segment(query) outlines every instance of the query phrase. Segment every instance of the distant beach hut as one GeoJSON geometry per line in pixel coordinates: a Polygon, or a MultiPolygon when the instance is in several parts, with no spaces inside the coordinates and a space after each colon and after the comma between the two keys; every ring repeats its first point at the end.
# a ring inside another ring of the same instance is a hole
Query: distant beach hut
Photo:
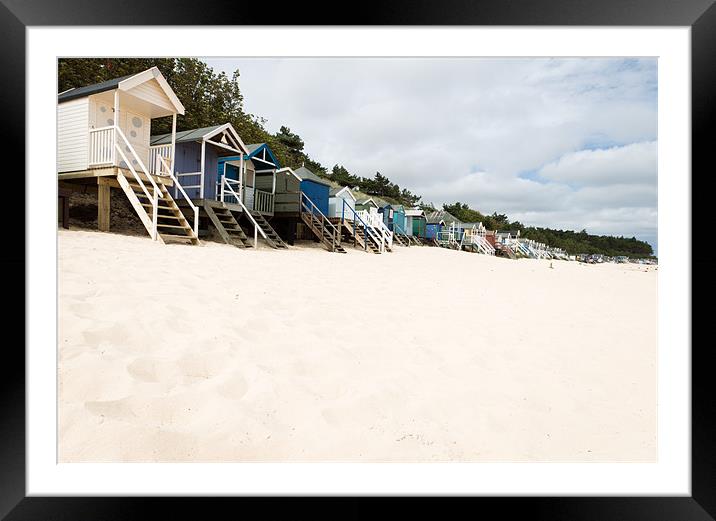
{"type": "Polygon", "coordinates": [[[277,171],[276,197],[274,221],[280,234],[292,245],[295,239],[304,240],[316,239],[320,242],[330,251],[346,253],[340,244],[340,232],[328,218],[331,183],[317,175],[304,166],[294,170],[285,166],[277,171]]]}
{"type": "Polygon", "coordinates": [[[354,220],[354,218],[356,207],[356,199],[349,187],[334,187],[329,189],[329,201],[328,218],[339,218],[343,217],[349,220],[354,220]]]}
{"type": "Polygon", "coordinates": [[[405,210],[406,228],[406,233],[410,236],[422,239],[426,238],[426,217],[424,211],[420,208],[411,208],[405,210]]]}

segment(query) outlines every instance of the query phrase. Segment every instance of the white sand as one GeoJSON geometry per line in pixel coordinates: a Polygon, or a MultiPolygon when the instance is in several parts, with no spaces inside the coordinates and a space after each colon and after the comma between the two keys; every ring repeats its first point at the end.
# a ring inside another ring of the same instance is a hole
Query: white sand
{"type": "Polygon", "coordinates": [[[558,261],[510,260],[428,247],[398,248],[393,254],[371,255],[354,249],[344,256],[306,245],[287,251],[238,249],[205,241],[203,247],[155,244],[147,238],[62,229],[59,233],[59,461],[654,461],[656,457],[656,268],[633,265],[588,265],[558,261]]]}

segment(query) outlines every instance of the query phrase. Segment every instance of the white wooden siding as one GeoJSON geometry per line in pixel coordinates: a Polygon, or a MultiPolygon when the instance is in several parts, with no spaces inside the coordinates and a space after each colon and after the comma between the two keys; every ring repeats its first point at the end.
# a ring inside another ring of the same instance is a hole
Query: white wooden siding
{"type": "MultiPolygon", "coordinates": [[[[355,203],[348,193],[346,192],[338,196],[331,196],[329,199],[329,217],[336,217],[340,218],[343,214],[343,200],[345,200],[347,205],[355,210],[355,203]]],[[[353,213],[346,208],[344,217],[353,220],[355,217],[353,213]]]]}
{"type": "Polygon", "coordinates": [[[89,126],[89,98],[82,98],[58,104],[57,113],[57,127],[58,137],[57,150],[58,172],[64,172],[85,170],[88,166],[89,126]]]}
{"type": "Polygon", "coordinates": [[[248,210],[253,210],[254,206],[254,187],[244,187],[244,204],[248,210]]]}
{"type": "Polygon", "coordinates": [[[143,83],[127,91],[131,95],[168,110],[173,111],[174,109],[173,105],[155,79],[143,83]]]}

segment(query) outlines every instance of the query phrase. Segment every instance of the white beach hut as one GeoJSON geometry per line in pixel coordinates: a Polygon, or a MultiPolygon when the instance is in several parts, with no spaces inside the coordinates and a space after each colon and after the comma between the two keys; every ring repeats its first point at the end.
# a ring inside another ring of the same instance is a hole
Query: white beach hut
{"type": "Polygon", "coordinates": [[[57,161],[58,179],[63,186],[96,184],[98,193],[98,225],[100,230],[107,231],[109,227],[111,187],[123,190],[152,238],[164,242],[168,240],[198,244],[197,232],[198,210],[180,187],[180,196],[185,198],[194,214],[194,226],[190,226],[166,187],[175,185],[174,166],[176,126],[177,114],[184,114],[185,108],[156,66],[141,72],[91,85],[70,89],[58,95],[57,119],[58,123],[57,161]],[[161,154],[150,154],[151,120],[164,117],[172,117],[171,139],[161,154]]]}
{"type": "Polygon", "coordinates": [[[329,190],[329,209],[328,218],[340,218],[342,217],[349,220],[354,220],[356,198],[348,186],[344,187],[336,187],[329,190]]]}

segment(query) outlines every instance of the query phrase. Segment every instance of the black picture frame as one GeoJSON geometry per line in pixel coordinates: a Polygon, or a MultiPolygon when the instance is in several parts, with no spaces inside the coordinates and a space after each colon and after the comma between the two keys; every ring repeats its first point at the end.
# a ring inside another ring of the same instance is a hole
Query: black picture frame
{"type": "MultiPolygon", "coordinates": [[[[362,2],[353,12],[302,3],[258,9],[237,1],[204,2],[200,5],[183,0],[142,2],[135,0],[111,3],[105,0],[0,0],[0,23],[2,66],[0,84],[6,120],[0,127],[6,150],[25,150],[25,28],[30,25],[275,25],[318,24],[341,25],[462,25],[691,26],[692,62],[692,172],[700,171],[701,175],[682,174],[692,187],[692,223],[706,223],[704,212],[709,191],[705,184],[709,172],[705,171],[710,148],[708,126],[716,120],[716,8],[713,0],[603,0],[591,3],[585,0],[532,0],[473,2],[457,0],[427,1],[362,2]]],[[[592,519],[707,520],[716,518],[716,429],[714,425],[716,386],[708,363],[712,343],[696,341],[697,325],[703,330],[709,321],[706,315],[713,307],[706,302],[703,306],[692,305],[692,346],[670,346],[676,349],[692,348],[692,495],[688,497],[533,497],[473,498],[469,507],[474,513],[499,509],[501,518],[515,517],[570,521],[592,519]]],[[[19,341],[5,343],[0,383],[0,519],[129,519],[143,516],[149,507],[162,508],[162,518],[208,518],[207,501],[233,505],[237,498],[53,498],[25,497],[25,356],[19,347],[25,343],[24,328],[19,341]]],[[[12,239],[16,247],[6,250],[0,258],[5,276],[5,298],[13,304],[3,308],[4,332],[17,331],[25,319],[25,287],[17,273],[25,273],[25,250],[12,239]],[[15,282],[14,295],[9,295],[8,282],[15,282]]],[[[382,500],[353,498],[334,508],[335,516],[355,518],[381,513],[386,506],[382,500]]],[[[708,280],[712,246],[706,245],[692,259],[692,280],[708,280]]],[[[22,216],[28,202],[17,196],[9,203],[11,215],[22,216]]],[[[444,506],[428,505],[419,500],[414,503],[420,513],[444,513],[444,506]]],[[[691,285],[694,303],[710,289],[711,284],[691,285]]],[[[266,498],[247,501],[267,513],[275,511],[266,498]]],[[[296,514],[311,508],[302,500],[292,499],[289,506],[296,514]]],[[[25,172],[24,156],[16,154],[19,163],[13,172],[25,172]]]]}

